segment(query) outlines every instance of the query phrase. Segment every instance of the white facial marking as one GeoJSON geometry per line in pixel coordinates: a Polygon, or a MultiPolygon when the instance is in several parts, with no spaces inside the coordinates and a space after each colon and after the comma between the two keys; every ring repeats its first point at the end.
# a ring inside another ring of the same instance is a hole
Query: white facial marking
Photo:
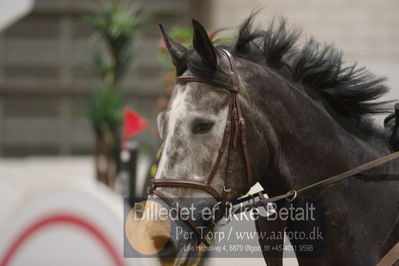
{"type": "MultiPolygon", "coordinates": [[[[183,90],[182,85],[176,85],[175,89],[176,91],[176,95],[174,99],[171,103],[168,122],[167,127],[167,134],[165,137],[165,142],[163,148],[164,152],[165,151],[171,148],[172,144],[171,142],[177,120],[183,115],[187,113],[187,103],[186,101],[188,89],[183,90]]],[[[156,175],[153,179],[160,179],[161,175],[165,168],[165,166],[168,160],[166,154],[162,154],[159,162],[157,171],[156,175]]],[[[173,178],[172,176],[167,178],[173,178]]]]}

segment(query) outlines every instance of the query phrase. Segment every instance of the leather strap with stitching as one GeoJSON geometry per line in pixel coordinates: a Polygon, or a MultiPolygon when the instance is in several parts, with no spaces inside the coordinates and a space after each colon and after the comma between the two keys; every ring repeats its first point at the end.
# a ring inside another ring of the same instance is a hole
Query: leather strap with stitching
{"type": "Polygon", "coordinates": [[[150,192],[154,191],[156,187],[183,187],[199,189],[204,191],[212,195],[215,199],[220,200],[220,194],[211,186],[205,183],[198,182],[186,180],[168,179],[152,179],[150,182],[150,192]]]}

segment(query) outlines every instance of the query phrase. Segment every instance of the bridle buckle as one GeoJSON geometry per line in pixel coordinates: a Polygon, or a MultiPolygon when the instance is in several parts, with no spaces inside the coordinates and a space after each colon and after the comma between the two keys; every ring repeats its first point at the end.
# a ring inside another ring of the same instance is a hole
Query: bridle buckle
{"type": "Polygon", "coordinates": [[[290,203],[296,199],[298,194],[299,193],[295,190],[291,190],[287,192],[288,198],[287,196],[287,198],[290,203]],[[290,197],[291,195],[291,198],[288,197],[290,197]]]}

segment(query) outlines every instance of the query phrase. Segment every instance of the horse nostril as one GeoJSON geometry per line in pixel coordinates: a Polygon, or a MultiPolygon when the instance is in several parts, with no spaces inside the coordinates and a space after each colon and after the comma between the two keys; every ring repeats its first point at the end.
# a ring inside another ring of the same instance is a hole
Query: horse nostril
{"type": "Polygon", "coordinates": [[[154,246],[157,250],[162,250],[168,248],[168,247],[172,241],[171,241],[169,237],[164,235],[160,235],[162,236],[156,236],[152,238],[154,246]]]}
{"type": "Polygon", "coordinates": [[[160,257],[165,258],[169,258],[174,257],[177,253],[177,248],[171,238],[166,239],[164,236],[160,236],[158,237],[154,237],[153,240],[155,246],[156,246],[160,243],[162,243],[162,247],[160,247],[160,251],[159,253],[160,257]]]}

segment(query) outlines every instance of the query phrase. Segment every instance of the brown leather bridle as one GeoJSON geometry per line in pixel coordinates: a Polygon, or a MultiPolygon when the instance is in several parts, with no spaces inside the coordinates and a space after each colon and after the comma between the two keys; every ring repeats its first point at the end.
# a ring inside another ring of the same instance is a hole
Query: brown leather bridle
{"type": "MultiPolygon", "coordinates": [[[[202,182],[174,179],[152,179],[149,184],[149,194],[153,193],[170,206],[176,206],[175,202],[157,189],[159,187],[184,187],[202,190],[210,195],[215,199],[217,203],[220,203],[221,213],[225,212],[228,194],[231,192],[233,175],[233,156],[234,152],[237,148],[238,141],[240,141],[244,164],[246,169],[247,185],[248,191],[253,184],[251,164],[248,149],[246,137],[246,123],[239,104],[238,95],[240,91],[240,85],[235,63],[233,56],[225,49],[217,48],[227,59],[230,72],[231,81],[227,83],[215,81],[211,81],[194,76],[179,76],[176,78],[178,83],[187,83],[192,82],[209,83],[228,90],[230,94],[230,99],[226,125],[224,130],[223,137],[216,160],[206,182],[202,182]],[[227,149],[227,159],[223,190],[221,195],[211,184],[227,149]]],[[[203,242],[203,235],[198,235],[196,224],[189,219],[185,221],[197,234],[201,242],[203,242]]]]}

